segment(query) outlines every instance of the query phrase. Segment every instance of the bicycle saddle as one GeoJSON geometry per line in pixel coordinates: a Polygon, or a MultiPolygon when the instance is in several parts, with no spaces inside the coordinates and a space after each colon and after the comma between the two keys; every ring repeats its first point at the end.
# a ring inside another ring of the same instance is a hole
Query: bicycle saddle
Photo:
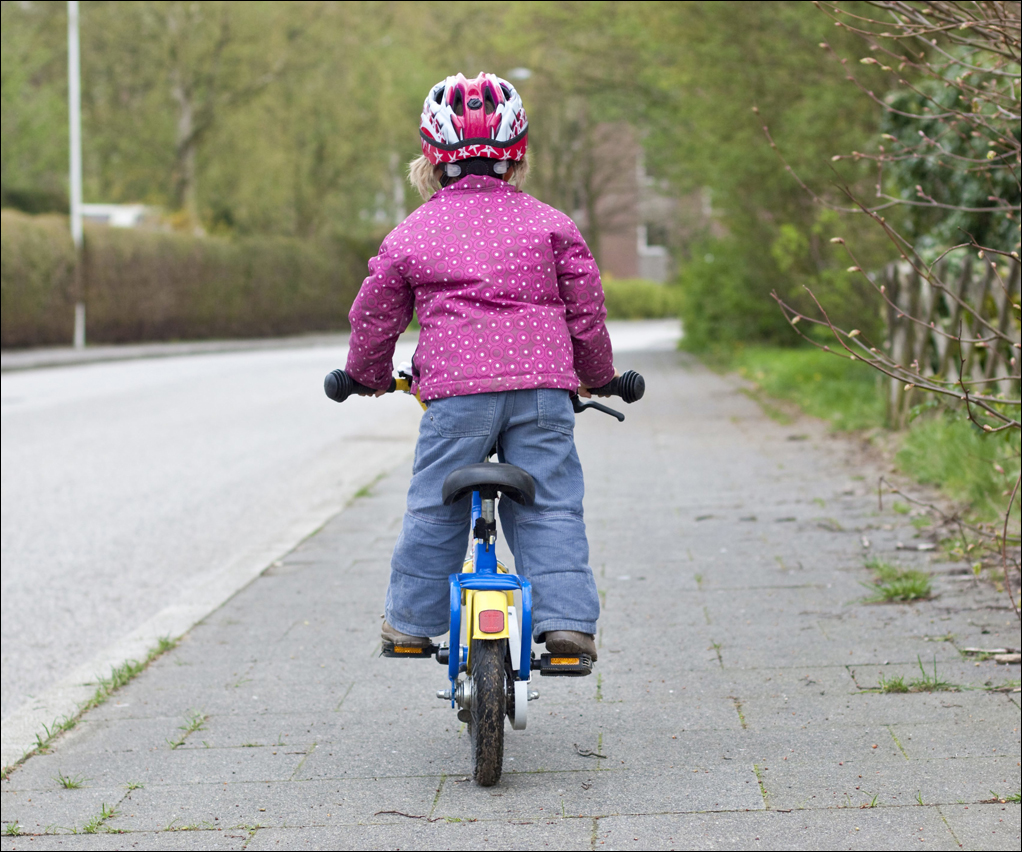
{"type": "Polygon", "coordinates": [[[507,464],[483,462],[462,467],[455,470],[446,477],[442,489],[443,505],[449,505],[478,490],[484,499],[494,499],[498,491],[515,502],[528,506],[533,505],[535,498],[535,484],[533,479],[527,472],[513,465],[507,464]]]}

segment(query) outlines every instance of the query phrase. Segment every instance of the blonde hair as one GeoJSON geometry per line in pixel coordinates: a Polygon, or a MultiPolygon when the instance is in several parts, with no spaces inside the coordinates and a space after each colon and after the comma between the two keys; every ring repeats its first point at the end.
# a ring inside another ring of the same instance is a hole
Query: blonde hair
{"type": "MultiPolygon", "coordinates": [[[[443,165],[434,165],[429,162],[424,155],[420,155],[410,162],[408,169],[409,182],[417,190],[424,200],[428,200],[430,196],[441,189],[440,180],[443,174],[443,165]]],[[[521,160],[512,162],[509,171],[508,182],[517,188],[521,188],[525,183],[529,169],[527,153],[521,160]]]]}

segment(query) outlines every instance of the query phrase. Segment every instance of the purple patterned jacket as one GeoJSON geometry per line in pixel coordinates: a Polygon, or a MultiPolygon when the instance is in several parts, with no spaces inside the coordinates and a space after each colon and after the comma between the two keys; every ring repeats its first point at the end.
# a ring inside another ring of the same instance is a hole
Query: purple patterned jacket
{"type": "Polygon", "coordinates": [[[360,383],[378,389],[389,385],[396,339],[411,321],[413,306],[422,329],[414,360],[421,400],[517,389],[599,387],[614,377],[611,343],[605,325],[604,296],[596,263],[573,222],[566,215],[493,177],[468,176],[435,194],[386,237],[350,310],[351,334],[346,370],[360,383]]]}

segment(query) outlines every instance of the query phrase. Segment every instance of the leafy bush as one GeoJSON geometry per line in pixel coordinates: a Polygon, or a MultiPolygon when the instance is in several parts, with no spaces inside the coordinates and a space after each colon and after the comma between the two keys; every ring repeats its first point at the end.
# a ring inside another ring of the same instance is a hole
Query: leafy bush
{"type": "MultiPolygon", "coordinates": [[[[338,239],[314,242],[282,237],[232,240],[86,225],[83,260],[88,339],[94,343],[280,335],[347,327],[347,313],[365,274],[366,262],[376,248],[376,242],[338,239]]],[[[70,291],[74,257],[65,217],[30,217],[5,210],[3,222],[3,347],[69,343],[73,318],[73,301],[70,291]]]]}
{"type": "Polygon", "coordinates": [[[0,344],[4,347],[69,343],[72,335],[74,319],[72,286],[75,259],[74,250],[66,217],[52,215],[35,217],[4,209],[0,214],[0,344]]]}
{"type": "Polygon", "coordinates": [[[609,319],[655,319],[679,316],[681,311],[681,290],[675,285],[664,285],[641,279],[611,279],[602,281],[609,319]]]}
{"type": "Polygon", "coordinates": [[[833,249],[825,237],[833,232],[833,217],[821,214],[807,232],[788,222],[775,227],[769,253],[761,253],[754,263],[735,237],[708,241],[693,251],[691,259],[681,268],[682,314],[685,330],[685,349],[701,352],[742,342],[791,346],[800,343],[771,294],[776,291],[786,302],[811,317],[820,313],[806,287],[824,304],[833,322],[859,328],[867,340],[883,338],[883,318],[870,287],[861,276],[852,275],[835,264],[833,249]]]}
{"type": "Polygon", "coordinates": [[[681,268],[680,281],[682,294],[681,314],[685,331],[683,346],[691,351],[705,351],[717,346],[727,346],[738,341],[791,341],[793,337],[783,316],[770,296],[771,286],[747,267],[747,255],[729,240],[718,240],[705,244],[693,253],[693,258],[681,268]]]}
{"type": "MultiPolygon", "coordinates": [[[[945,247],[962,242],[966,234],[979,244],[1011,252],[1019,243],[1018,220],[1003,212],[1020,207],[1022,192],[1010,158],[999,159],[986,168],[978,168],[975,163],[989,162],[988,153],[1002,149],[985,134],[965,131],[948,118],[965,98],[955,78],[962,73],[962,65],[952,61],[944,67],[944,82],[933,79],[888,94],[888,108],[883,111],[881,129],[899,150],[885,165],[885,174],[902,200],[918,201],[917,187],[922,185],[937,204],[907,206],[902,212],[906,234],[916,241],[916,248],[945,247]],[[990,212],[992,198],[1001,200],[1005,207],[999,214],[990,212]],[[919,148],[920,136],[928,140],[940,139],[940,144],[919,148]],[[906,157],[908,151],[919,152],[906,157]]],[[[968,84],[996,91],[1000,86],[999,74],[976,70],[968,84]]],[[[1018,120],[1006,119],[1005,133],[1013,136],[1016,150],[1022,135],[1018,120]]],[[[970,59],[956,50],[965,65],[970,59]]],[[[980,113],[974,100],[973,114],[980,113]]]]}

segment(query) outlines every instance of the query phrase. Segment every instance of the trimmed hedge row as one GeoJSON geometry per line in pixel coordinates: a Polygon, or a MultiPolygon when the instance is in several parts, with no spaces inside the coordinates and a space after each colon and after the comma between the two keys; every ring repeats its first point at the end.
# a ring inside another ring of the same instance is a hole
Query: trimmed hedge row
{"type": "Polygon", "coordinates": [[[605,301],[609,319],[654,319],[679,317],[682,306],[682,291],[675,285],[657,283],[640,279],[608,279],[603,281],[605,301]]]}
{"type": "MultiPolygon", "coordinates": [[[[236,240],[86,225],[83,256],[88,341],[98,343],[271,336],[348,328],[347,313],[366,272],[366,261],[376,252],[377,242],[346,240],[312,242],[283,237],[261,237],[236,240]]],[[[4,348],[70,343],[73,320],[72,280],[74,257],[66,216],[29,216],[11,211],[2,211],[2,315],[0,343],[4,348]]]]}
{"type": "Polygon", "coordinates": [[[0,343],[4,348],[35,345],[70,344],[73,331],[74,315],[72,286],[75,258],[67,217],[55,215],[33,216],[4,209],[0,214],[0,343]]]}

